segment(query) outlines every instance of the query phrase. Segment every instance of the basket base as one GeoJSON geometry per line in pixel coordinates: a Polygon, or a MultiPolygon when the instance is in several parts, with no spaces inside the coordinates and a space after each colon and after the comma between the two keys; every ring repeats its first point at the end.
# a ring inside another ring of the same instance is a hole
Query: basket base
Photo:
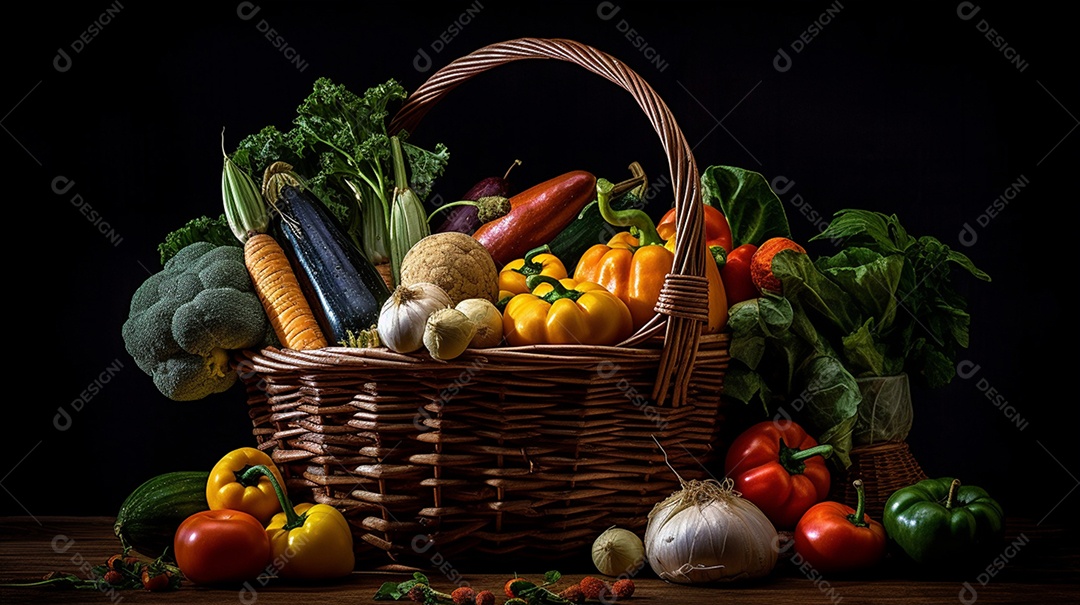
{"type": "Polygon", "coordinates": [[[857,479],[862,479],[866,501],[866,513],[874,520],[881,521],[886,501],[893,492],[927,478],[927,476],[912,453],[907,443],[903,441],[886,442],[854,447],[851,452],[851,466],[843,473],[833,473],[831,499],[854,507],[857,500],[857,493],[852,483],[857,479]]]}

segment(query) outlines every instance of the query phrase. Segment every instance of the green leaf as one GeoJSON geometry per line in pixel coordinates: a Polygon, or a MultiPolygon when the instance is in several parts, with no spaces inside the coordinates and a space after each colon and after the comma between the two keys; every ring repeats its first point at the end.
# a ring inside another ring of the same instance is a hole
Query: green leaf
{"type": "Polygon", "coordinates": [[[873,319],[869,319],[858,329],[842,338],[842,355],[849,370],[855,377],[874,376],[881,376],[885,374],[885,355],[884,346],[878,343],[871,329],[873,319]]]}
{"type": "Polygon", "coordinates": [[[763,394],[766,388],[762,378],[758,373],[734,362],[725,373],[723,391],[723,395],[734,399],[746,405],[755,401],[759,401],[764,405],[767,399],[763,394]]]}
{"type": "Polygon", "coordinates": [[[842,244],[849,247],[864,246],[885,255],[904,252],[913,242],[901,225],[896,215],[887,215],[880,212],[858,209],[845,209],[837,212],[827,228],[815,236],[811,237],[809,241],[826,240],[840,240],[842,244]]]}
{"type": "Polygon", "coordinates": [[[731,166],[715,165],[707,168],[701,176],[703,202],[720,209],[728,220],[732,232],[733,246],[749,243],[757,245],[772,237],[791,237],[790,229],[782,203],[770,186],[764,176],[759,173],[731,166]]]}
{"type": "Polygon", "coordinates": [[[375,594],[373,598],[376,600],[396,600],[400,598],[401,594],[398,588],[400,583],[394,582],[384,582],[375,594]]]}
{"type": "Polygon", "coordinates": [[[876,318],[876,328],[882,331],[889,330],[896,316],[898,303],[897,292],[902,276],[905,260],[902,255],[896,254],[885,256],[866,248],[857,247],[843,250],[832,257],[822,257],[815,264],[828,278],[851,296],[867,316],[876,318]]]}
{"type": "Polygon", "coordinates": [[[950,249],[947,254],[947,259],[951,262],[966,270],[975,277],[981,280],[989,282],[991,279],[989,275],[976,267],[969,257],[960,252],[950,249]]]}
{"type": "Polygon", "coordinates": [[[861,400],[861,393],[855,379],[839,359],[827,356],[818,356],[808,361],[799,374],[805,379],[804,398],[807,402],[804,421],[818,436],[819,442],[828,443],[834,447],[834,454],[845,467],[850,464],[849,453],[852,447],[851,431],[857,418],[859,404],[861,400]]]}
{"type": "Polygon", "coordinates": [[[555,584],[560,580],[562,576],[559,571],[552,570],[544,573],[544,580],[545,584],[555,584]]]}
{"type": "Polygon", "coordinates": [[[384,582],[380,587],[374,596],[374,600],[399,600],[407,595],[412,588],[418,584],[427,586],[429,583],[428,578],[423,574],[419,572],[413,572],[413,578],[399,583],[391,582],[384,582]]]}
{"type": "Polygon", "coordinates": [[[782,250],[773,257],[772,269],[775,276],[781,281],[785,298],[793,301],[806,312],[812,312],[828,321],[829,325],[824,327],[846,333],[855,330],[863,321],[859,312],[859,307],[853,299],[851,294],[833,281],[818,269],[808,255],[792,250],[782,250]]]}

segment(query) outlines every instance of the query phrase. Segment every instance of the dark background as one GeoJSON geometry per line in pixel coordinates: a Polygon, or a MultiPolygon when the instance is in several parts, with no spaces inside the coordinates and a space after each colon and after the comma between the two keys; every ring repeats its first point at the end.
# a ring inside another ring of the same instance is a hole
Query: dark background
{"type": "MultiPolygon", "coordinates": [[[[159,265],[156,247],[166,233],[198,215],[220,213],[221,136],[228,145],[270,123],[285,127],[315,78],[325,75],[357,92],[393,77],[413,91],[437,68],[486,44],[524,36],[573,38],[623,59],[649,82],[672,109],[700,165],[729,164],[759,171],[778,185],[796,239],[807,240],[836,209],[858,207],[896,213],[910,233],[932,235],[969,255],[994,281],[958,280],[972,314],[971,347],[961,356],[976,373],[935,391],[916,389],[912,449],[929,475],[957,475],[998,495],[1009,511],[1041,522],[1070,523],[1078,501],[1075,431],[1074,311],[1065,292],[1075,280],[1075,175],[1080,107],[1075,85],[1075,23],[1044,5],[933,3],[868,7],[852,3],[498,2],[427,3],[255,2],[259,12],[246,21],[229,1],[214,9],[93,2],[74,8],[21,4],[6,22],[0,144],[7,181],[7,284],[8,330],[21,336],[8,351],[7,423],[0,462],[0,515],[114,514],[128,492],[155,473],[207,468],[234,447],[254,444],[243,394],[238,390],[197,402],[177,403],[162,397],[125,352],[120,332],[132,291],[159,265]],[[984,19],[1021,58],[1015,64],[979,30],[984,19]],[[259,31],[269,26],[299,55],[294,64],[259,31]],[[1027,183],[993,218],[986,212],[1018,180],[1027,183]],[[814,36],[810,30],[829,8],[840,11],[814,36]],[[780,48],[792,59],[786,72],[773,66],[780,48]],[[420,49],[429,56],[433,69],[416,69],[420,49]],[[960,243],[965,224],[974,228],[974,245],[960,243]],[[62,408],[71,418],[63,431],[54,422],[62,408]],[[798,53],[791,47],[805,31],[810,40],[798,53]],[[1011,406],[1020,417],[1009,420],[998,404],[1011,406]]],[[[658,140],[629,94],[577,67],[557,61],[527,61],[498,68],[459,88],[427,116],[414,138],[422,144],[447,143],[451,165],[436,191],[454,199],[481,177],[500,175],[515,158],[524,162],[511,176],[519,188],[579,167],[618,181],[636,159],[656,182],[668,169],[658,140]]]]}

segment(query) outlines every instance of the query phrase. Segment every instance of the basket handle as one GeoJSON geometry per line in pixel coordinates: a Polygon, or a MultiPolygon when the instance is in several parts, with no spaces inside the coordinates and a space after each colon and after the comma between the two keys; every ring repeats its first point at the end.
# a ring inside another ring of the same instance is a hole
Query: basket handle
{"type": "Polygon", "coordinates": [[[413,93],[391,121],[390,132],[411,132],[423,117],[442,97],[462,83],[491,68],[522,59],[557,59],[576,64],[620,86],[632,95],[658,134],[669,163],[675,202],[677,238],[672,273],[667,274],[655,310],[658,314],[620,346],[632,346],[664,332],[664,344],[652,397],[657,405],[662,405],[671,390],[671,405],[678,406],[685,400],[703,324],[708,318],[708,282],[705,276],[704,221],[701,205],[699,173],[690,147],[669,109],[653,88],[625,64],[611,56],[588,45],[565,39],[520,38],[486,46],[453,61],[436,72],[413,93]]]}

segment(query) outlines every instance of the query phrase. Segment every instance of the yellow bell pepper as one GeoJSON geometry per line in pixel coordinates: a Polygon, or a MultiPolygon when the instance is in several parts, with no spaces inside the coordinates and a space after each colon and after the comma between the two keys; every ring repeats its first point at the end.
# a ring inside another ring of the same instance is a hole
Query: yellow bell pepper
{"type": "Polygon", "coordinates": [[[560,259],[550,252],[550,248],[545,245],[530,251],[522,258],[511,261],[504,266],[499,275],[499,288],[516,294],[530,292],[525,282],[530,275],[547,275],[559,280],[569,277],[565,267],[560,259]]]}
{"type": "Polygon", "coordinates": [[[343,514],[336,508],[327,504],[300,503],[290,509],[292,514],[281,512],[274,516],[266,530],[271,544],[272,562],[278,576],[284,579],[313,580],[325,580],[347,576],[354,570],[355,559],[351,529],[343,514]]]}
{"type": "Polygon", "coordinates": [[[263,451],[250,447],[243,447],[234,450],[222,457],[211,470],[206,489],[207,502],[211,510],[229,509],[242,511],[252,515],[265,525],[274,515],[282,510],[273,483],[266,473],[271,473],[279,483],[283,483],[282,476],[270,457],[263,451]]]}
{"type": "MultiPolygon", "coordinates": [[[[605,244],[597,244],[586,250],[576,266],[573,279],[597,283],[621,299],[630,310],[633,320],[633,329],[638,330],[655,316],[655,306],[658,300],[667,274],[671,272],[674,262],[674,240],[664,241],[659,235],[652,221],[645,212],[632,208],[616,210],[610,206],[612,184],[601,178],[597,184],[597,199],[601,214],[610,224],[630,226],[633,231],[618,232],[605,244]]],[[[709,254],[704,271],[709,285],[709,319],[703,330],[704,334],[719,332],[726,326],[728,315],[727,298],[716,263],[709,254]]]]}
{"type": "Polygon", "coordinates": [[[531,292],[517,294],[508,303],[503,314],[505,339],[512,346],[536,344],[569,344],[614,345],[629,337],[633,332],[633,319],[627,306],[616,296],[599,285],[591,282],[582,282],[569,278],[557,280],[549,276],[533,275],[526,280],[531,292]]]}
{"type": "Polygon", "coordinates": [[[242,473],[245,478],[257,477],[269,484],[278,512],[264,525],[271,551],[271,567],[277,576],[284,579],[307,580],[324,580],[342,577],[351,573],[356,565],[351,528],[342,513],[334,507],[326,504],[301,503],[294,506],[282,486],[279,474],[274,466],[253,465],[242,473]]]}

